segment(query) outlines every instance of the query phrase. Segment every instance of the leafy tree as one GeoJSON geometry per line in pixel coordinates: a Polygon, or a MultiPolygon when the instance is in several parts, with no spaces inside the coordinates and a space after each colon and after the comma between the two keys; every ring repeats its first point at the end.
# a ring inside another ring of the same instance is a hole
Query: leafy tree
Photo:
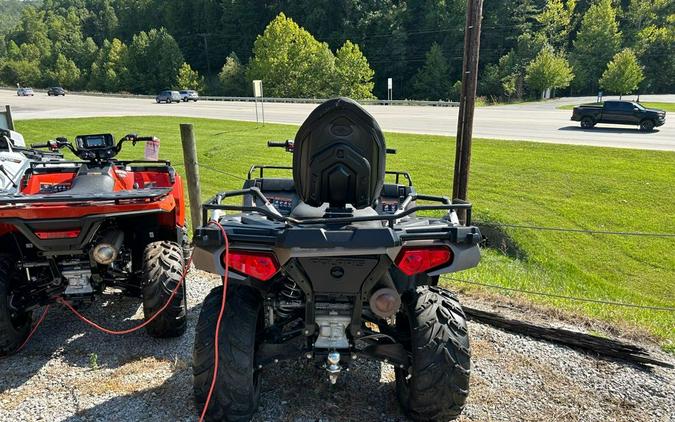
{"type": "Polygon", "coordinates": [[[621,43],[621,36],[616,19],[616,11],[612,4],[612,0],[597,0],[588,10],[583,17],[580,29],[573,43],[572,62],[576,73],[574,82],[577,87],[585,92],[591,92],[596,90],[598,81],[604,68],[614,55],[619,51],[621,43]]]}
{"type": "Polygon", "coordinates": [[[635,50],[640,62],[644,66],[645,80],[641,87],[647,92],[673,92],[674,88],[674,84],[673,80],[675,73],[675,15],[673,15],[672,24],[661,27],[653,25],[648,26],[639,31],[636,37],[635,50]]]}
{"type": "Polygon", "coordinates": [[[551,88],[566,88],[570,83],[574,76],[571,68],[567,60],[561,55],[554,53],[552,48],[543,48],[534,60],[527,66],[525,81],[534,89],[542,93],[542,98],[545,90],[551,88]]]}
{"type": "Polygon", "coordinates": [[[16,25],[19,21],[22,11],[26,7],[33,5],[34,1],[18,0],[4,0],[0,2],[0,36],[9,33],[16,25]]]}
{"type": "Polygon", "coordinates": [[[184,61],[180,50],[175,40],[165,29],[151,29],[148,33],[142,31],[134,36],[131,44],[128,49],[126,60],[128,71],[124,87],[135,93],[154,93],[163,89],[172,88],[175,84],[178,71],[184,61]]]}
{"type": "Polygon", "coordinates": [[[566,49],[570,33],[572,29],[572,22],[576,5],[576,0],[548,0],[545,7],[540,13],[536,15],[536,19],[542,26],[542,31],[545,35],[548,43],[556,49],[566,49]]]}
{"type": "Polygon", "coordinates": [[[204,80],[197,71],[193,70],[189,64],[184,62],[179,69],[176,79],[176,84],[178,88],[183,89],[192,89],[200,91],[203,91],[204,87],[204,80]]]}
{"type": "Polygon", "coordinates": [[[525,33],[518,37],[516,45],[505,55],[500,58],[497,65],[497,72],[496,76],[499,81],[501,89],[499,95],[510,99],[513,97],[522,99],[525,95],[525,83],[526,69],[528,65],[539,53],[544,48],[548,45],[544,35],[540,33],[525,33]]]}
{"type": "Polygon", "coordinates": [[[92,90],[106,92],[116,92],[122,90],[124,81],[127,79],[126,57],[127,53],[127,46],[121,41],[115,38],[111,42],[106,40],[103,44],[91,66],[89,83],[88,87],[92,90]]]}
{"type": "Polygon", "coordinates": [[[347,40],[341,48],[336,52],[335,71],[335,82],[336,86],[334,90],[337,95],[344,96],[356,99],[364,99],[373,98],[373,89],[374,85],[373,80],[374,72],[370,67],[366,58],[361,51],[359,46],[347,40]]]}
{"type": "Polygon", "coordinates": [[[248,85],[245,74],[245,70],[240,61],[236,53],[233,52],[228,55],[220,73],[218,75],[219,82],[220,82],[223,94],[227,96],[245,96],[249,92],[248,85]]]}
{"type": "Polygon", "coordinates": [[[644,78],[642,69],[633,51],[629,49],[625,49],[616,54],[605,70],[599,82],[601,87],[612,93],[623,95],[628,94],[635,91],[644,78]]]}
{"type": "Polygon", "coordinates": [[[309,97],[320,98],[329,96],[332,92],[332,83],[335,67],[335,59],[327,44],[319,42],[307,31],[281,13],[266,27],[262,35],[258,36],[254,44],[253,55],[248,71],[248,79],[260,79],[264,81],[266,95],[276,97],[309,97]]]}
{"type": "Polygon", "coordinates": [[[72,60],[66,58],[63,54],[59,53],[52,68],[47,70],[45,73],[46,82],[50,85],[60,85],[66,88],[72,88],[79,82],[80,76],[80,71],[72,60]]]}
{"type": "Polygon", "coordinates": [[[423,66],[414,77],[412,81],[413,92],[415,98],[420,99],[431,100],[446,99],[449,93],[451,83],[448,64],[440,46],[434,43],[426,54],[425,62],[423,66]]]}
{"type": "Polygon", "coordinates": [[[10,60],[0,65],[0,80],[6,84],[10,85],[33,86],[39,85],[42,79],[42,74],[39,65],[35,62],[24,60],[10,60]]]}

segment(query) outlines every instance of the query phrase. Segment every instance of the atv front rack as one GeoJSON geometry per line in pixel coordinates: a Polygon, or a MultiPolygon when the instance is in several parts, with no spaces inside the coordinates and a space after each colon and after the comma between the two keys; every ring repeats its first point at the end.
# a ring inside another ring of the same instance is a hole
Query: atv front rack
{"type": "Polygon", "coordinates": [[[272,220],[291,225],[313,225],[336,224],[347,224],[359,222],[380,221],[387,221],[389,226],[393,228],[396,221],[402,218],[420,211],[434,211],[441,210],[448,211],[461,209],[466,210],[466,220],[465,225],[471,225],[471,213],[472,205],[468,202],[459,199],[451,200],[447,197],[415,194],[409,194],[399,206],[399,210],[392,214],[380,214],[373,216],[359,216],[299,219],[282,215],[256,186],[244,189],[219,193],[202,205],[202,216],[204,222],[209,221],[209,211],[221,210],[226,211],[253,212],[258,213],[272,220]],[[252,195],[262,202],[265,206],[249,206],[221,204],[224,199],[247,195],[252,195]],[[439,205],[418,205],[408,208],[411,203],[419,200],[439,202],[439,205]]]}

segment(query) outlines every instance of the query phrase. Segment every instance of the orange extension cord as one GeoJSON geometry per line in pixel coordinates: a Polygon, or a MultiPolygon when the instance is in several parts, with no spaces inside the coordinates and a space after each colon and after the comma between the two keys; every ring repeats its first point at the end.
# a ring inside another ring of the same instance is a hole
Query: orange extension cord
{"type": "Polygon", "coordinates": [[[223,279],[223,289],[221,305],[215,331],[214,340],[214,367],[211,385],[203,408],[200,417],[199,422],[203,422],[214,391],[215,389],[219,363],[219,336],[221,323],[225,310],[228,282],[228,270],[229,266],[227,264],[229,261],[229,241],[226,232],[220,223],[214,220],[212,220],[209,224],[217,225],[223,235],[225,246],[225,271],[223,279]]]}
{"type": "MultiPolygon", "coordinates": [[[[74,308],[73,306],[60,296],[56,297],[55,300],[70,310],[77,318],[96,329],[107,334],[114,335],[123,335],[135,332],[145,327],[163,312],[170,304],[187,277],[192,261],[192,255],[191,255],[184,269],[180,280],[175,287],[166,303],[154,314],[142,323],[134,327],[123,330],[114,330],[108,329],[87,318],[74,308]]],[[[223,279],[223,289],[221,305],[216,325],[214,343],[214,367],[212,380],[204,407],[202,410],[199,421],[204,421],[208,407],[215,389],[219,363],[219,337],[221,321],[225,311],[225,307],[227,291],[228,270],[228,266],[225,264],[225,273],[223,279]]],[[[49,310],[49,305],[47,305],[44,310],[40,318],[32,329],[25,341],[17,348],[16,353],[24,348],[44,320],[49,310]]],[[[225,246],[225,262],[229,262],[229,241],[226,233],[223,227],[216,221],[212,221],[208,223],[218,227],[223,235],[225,246]]]]}

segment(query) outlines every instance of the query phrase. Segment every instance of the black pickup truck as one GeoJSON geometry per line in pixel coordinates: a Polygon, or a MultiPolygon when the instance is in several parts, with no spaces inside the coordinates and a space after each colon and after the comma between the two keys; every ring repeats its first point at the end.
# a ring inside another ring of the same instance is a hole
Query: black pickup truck
{"type": "Polygon", "coordinates": [[[604,103],[586,104],[578,106],[573,109],[571,120],[580,122],[582,128],[588,129],[592,128],[598,123],[604,123],[634,125],[638,125],[642,131],[651,131],[655,128],[664,124],[666,113],[662,110],[646,108],[637,102],[623,101],[605,101],[604,103]]]}

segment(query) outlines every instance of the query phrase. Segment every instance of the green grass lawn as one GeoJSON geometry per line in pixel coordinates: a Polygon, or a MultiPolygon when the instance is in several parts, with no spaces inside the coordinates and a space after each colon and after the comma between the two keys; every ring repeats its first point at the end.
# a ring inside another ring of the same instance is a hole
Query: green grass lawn
{"type": "MultiPolygon", "coordinates": [[[[673,189],[675,178],[675,153],[476,139],[474,143],[469,191],[476,220],[506,223],[621,231],[674,232],[675,200],[673,189]]],[[[523,289],[656,306],[675,306],[675,238],[628,237],[506,229],[504,234],[517,246],[518,257],[493,249],[485,250],[479,268],[452,276],[523,289]]],[[[240,188],[250,164],[291,164],[291,156],[279,149],[266,149],[266,140],[292,138],[297,128],[289,125],[269,125],[259,127],[254,123],[188,118],[158,117],[107,118],[18,121],[17,126],[29,142],[37,142],[58,136],[73,138],[76,134],[110,132],[119,137],[128,132],[161,137],[160,156],[173,162],[179,171],[183,170],[178,125],[182,122],[195,123],[200,163],[228,174],[201,168],[203,198],[222,190],[240,188]]],[[[419,193],[448,194],[451,190],[455,138],[450,137],[388,133],[387,146],[399,149],[397,154],[388,157],[388,169],[410,170],[419,193]]],[[[675,313],[588,304],[532,296],[530,300],[602,320],[621,326],[643,329],[658,339],[665,350],[675,350],[675,313]]],[[[127,145],[122,158],[141,158],[144,147],[127,145]]]]}
{"type": "MultiPolygon", "coordinates": [[[[652,108],[659,109],[663,110],[667,112],[675,112],[675,103],[663,102],[641,102],[642,105],[647,108],[652,108]]],[[[573,105],[564,105],[557,107],[557,109],[566,110],[571,110],[578,105],[571,104],[573,105]]],[[[599,105],[602,103],[586,103],[591,105],[594,104],[599,105]]]]}

